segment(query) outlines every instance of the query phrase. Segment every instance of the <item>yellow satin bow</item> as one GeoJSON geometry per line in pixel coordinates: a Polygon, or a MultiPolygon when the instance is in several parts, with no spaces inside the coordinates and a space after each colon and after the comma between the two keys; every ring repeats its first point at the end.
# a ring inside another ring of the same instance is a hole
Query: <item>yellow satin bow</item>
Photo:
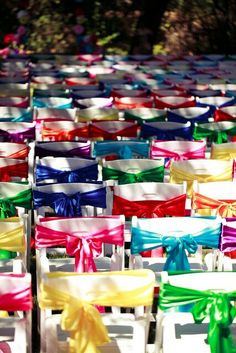
{"type": "Polygon", "coordinates": [[[182,170],[175,167],[174,168],[173,163],[170,168],[170,183],[174,183],[179,184],[186,180],[187,184],[187,193],[190,198],[192,194],[192,191],[193,181],[196,180],[200,183],[210,182],[217,181],[232,181],[232,166],[225,169],[223,173],[216,175],[203,174],[199,175],[200,174],[194,174],[190,173],[185,170],[182,170]]]}
{"type": "Polygon", "coordinates": [[[108,272],[88,273],[65,273],[61,272],[47,273],[48,283],[42,281],[40,300],[39,304],[42,309],[63,310],[61,318],[61,328],[70,332],[69,353],[98,353],[97,347],[105,344],[110,341],[107,330],[102,321],[100,314],[94,305],[112,306],[133,307],[143,305],[152,305],[153,297],[153,290],[155,283],[155,278],[154,273],[150,270],[135,270],[133,271],[123,271],[109,272],[109,276],[127,276],[127,282],[129,282],[128,276],[136,276],[139,282],[139,286],[131,290],[127,290],[125,286],[121,289],[116,287],[112,280],[103,287],[102,277],[101,280],[101,286],[96,287],[93,291],[89,291],[85,300],[68,293],[67,288],[64,290],[58,289],[57,284],[60,280],[60,277],[77,276],[79,282],[79,276],[108,276],[108,272]],[[148,275],[149,281],[146,280],[148,275]]]}

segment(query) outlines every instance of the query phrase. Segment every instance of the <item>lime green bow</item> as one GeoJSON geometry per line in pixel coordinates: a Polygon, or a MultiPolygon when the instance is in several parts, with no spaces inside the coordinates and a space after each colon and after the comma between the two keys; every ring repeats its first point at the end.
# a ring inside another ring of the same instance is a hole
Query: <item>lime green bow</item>
{"type": "Polygon", "coordinates": [[[208,334],[208,342],[212,353],[236,353],[236,348],[233,341],[229,326],[231,325],[236,315],[236,308],[231,303],[232,300],[236,300],[236,291],[232,292],[216,292],[212,290],[200,291],[187,288],[173,286],[167,283],[161,284],[159,301],[159,305],[162,310],[165,310],[174,306],[184,305],[194,303],[192,310],[192,312],[195,323],[201,323],[208,315],[210,319],[208,334]]]}

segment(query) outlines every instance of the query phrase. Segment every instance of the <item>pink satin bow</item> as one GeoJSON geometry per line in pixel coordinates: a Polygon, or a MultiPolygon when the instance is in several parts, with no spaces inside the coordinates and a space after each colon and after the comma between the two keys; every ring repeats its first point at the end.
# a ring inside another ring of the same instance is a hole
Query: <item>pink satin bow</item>
{"type": "Polygon", "coordinates": [[[166,158],[170,158],[165,165],[166,168],[169,168],[171,163],[171,159],[175,160],[179,160],[198,159],[205,158],[205,147],[202,147],[197,150],[191,151],[191,150],[179,153],[162,148],[158,147],[154,145],[155,146],[152,146],[151,154],[151,158],[162,157],[166,158]]]}
{"type": "Polygon", "coordinates": [[[39,225],[37,225],[35,231],[35,244],[36,248],[44,248],[57,246],[61,245],[66,247],[66,251],[69,256],[75,256],[75,272],[92,272],[96,271],[96,266],[94,260],[94,258],[100,255],[102,251],[102,243],[113,244],[119,246],[123,246],[124,238],[124,225],[120,225],[116,227],[109,229],[104,229],[96,233],[86,234],[82,232],[77,232],[67,233],[60,231],[56,231],[50,228],[39,225]]]}

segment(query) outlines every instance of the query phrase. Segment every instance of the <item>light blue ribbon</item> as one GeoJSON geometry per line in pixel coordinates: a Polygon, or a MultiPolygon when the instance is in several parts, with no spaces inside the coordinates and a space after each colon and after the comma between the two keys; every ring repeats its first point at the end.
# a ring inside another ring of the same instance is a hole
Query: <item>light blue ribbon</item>
{"type": "Polygon", "coordinates": [[[134,155],[142,156],[143,157],[148,158],[149,156],[149,145],[146,141],[142,142],[138,141],[133,141],[134,143],[133,144],[127,143],[124,141],[99,141],[94,144],[94,153],[95,157],[102,156],[108,156],[113,154],[117,155],[119,159],[130,159],[134,157],[134,155]]]}

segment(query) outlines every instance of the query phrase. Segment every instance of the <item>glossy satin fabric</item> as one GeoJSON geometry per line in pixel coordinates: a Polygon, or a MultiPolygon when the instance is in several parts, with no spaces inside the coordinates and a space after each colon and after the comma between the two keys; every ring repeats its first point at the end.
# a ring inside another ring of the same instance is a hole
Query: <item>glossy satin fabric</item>
{"type": "Polygon", "coordinates": [[[24,144],[23,144],[21,149],[11,154],[4,153],[4,155],[2,154],[0,158],[3,157],[3,158],[20,159],[26,159],[28,156],[30,148],[24,144]]]}
{"type": "Polygon", "coordinates": [[[203,175],[193,174],[183,169],[177,168],[171,164],[170,169],[170,183],[178,184],[183,182],[184,181],[188,182],[187,183],[187,191],[190,196],[192,193],[192,185],[194,180],[198,180],[199,183],[207,182],[220,181],[232,181],[232,167],[228,168],[225,169],[224,173],[222,173],[217,175],[201,174],[203,175]]]}
{"type": "Polygon", "coordinates": [[[209,210],[215,209],[218,215],[219,215],[224,218],[227,217],[236,217],[236,201],[224,200],[220,200],[214,199],[198,193],[194,192],[192,198],[192,208],[201,210],[204,209],[211,209],[209,210]]]}
{"type": "Polygon", "coordinates": [[[4,182],[8,182],[11,181],[12,177],[28,178],[28,162],[24,162],[16,165],[10,165],[2,167],[0,167],[0,181],[4,182]]]}
{"type": "Polygon", "coordinates": [[[73,141],[77,138],[81,138],[80,137],[84,138],[88,138],[89,136],[88,126],[87,125],[84,127],[78,128],[71,130],[58,129],[54,129],[43,127],[42,130],[42,140],[65,141],[73,141]]]}
{"type": "MultiPolygon", "coordinates": [[[[220,130],[217,129],[213,130],[208,129],[203,126],[200,125],[200,124],[196,126],[195,127],[193,135],[194,139],[197,140],[205,138],[211,139],[209,140],[218,144],[220,143],[224,143],[228,141],[228,136],[232,136],[236,135],[236,125],[232,128],[227,128],[220,130]]],[[[214,123],[212,124],[216,124],[218,123],[214,123]]]]}
{"type": "Polygon", "coordinates": [[[166,169],[170,167],[170,159],[177,160],[200,159],[205,158],[205,146],[200,146],[200,148],[195,150],[191,150],[191,146],[189,150],[190,151],[175,152],[173,147],[173,151],[157,146],[154,144],[151,149],[151,158],[154,159],[158,157],[162,157],[167,158],[169,159],[165,165],[166,169]]]}
{"type": "Polygon", "coordinates": [[[0,199],[0,219],[5,218],[12,217],[16,215],[17,214],[16,207],[22,207],[29,210],[32,206],[32,191],[31,189],[27,189],[13,196],[9,197],[5,197],[0,199]]]}
{"type": "MultiPolygon", "coordinates": [[[[4,294],[0,294],[0,310],[8,311],[12,312],[13,311],[27,311],[31,310],[33,306],[32,303],[32,299],[31,286],[24,283],[20,286],[20,287],[13,291],[4,294]]],[[[7,276],[5,277],[20,278],[25,276],[22,274],[1,274],[0,276],[3,277],[7,276]]]]}
{"type": "Polygon", "coordinates": [[[137,131],[138,127],[137,125],[131,126],[118,130],[114,132],[110,132],[98,127],[98,126],[91,124],[90,127],[90,137],[93,138],[98,138],[102,137],[105,140],[116,140],[118,136],[127,137],[137,137],[137,131]]]}
{"type": "MultiPolygon", "coordinates": [[[[22,225],[17,225],[14,229],[7,231],[4,232],[0,231],[0,248],[2,252],[2,250],[14,252],[24,252],[26,248],[24,232],[24,226],[22,225]]],[[[5,254],[2,258],[1,254],[2,255],[0,252],[0,258],[6,259],[5,254]]],[[[0,221],[0,225],[1,227],[1,223],[0,221]]],[[[7,258],[11,258],[10,256],[7,258]]]]}
{"type": "MultiPolygon", "coordinates": [[[[190,229],[190,233],[187,233],[180,237],[176,237],[155,232],[153,232],[134,227],[132,227],[131,248],[131,254],[139,254],[144,251],[151,250],[160,247],[165,247],[167,252],[167,258],[163,270],[166,271],[175,271],[190,270],[190,267],[186,253],[186,251],[190,254],[196,253],[199,244],[205,246],[212,248],[218,248],[221,232],[221,224],[216,224],[210,227],[206,227],[198,232],[194,232],[194,230],[190,229]]],[[[178,229],[176,231],[178,234],[178,229]]]]}
{"type": "Polygon", "coordinates": [[[230,326],[236,315],[236,309],[231,302],[236,300],[236,291],[231,292],[207,290],[205,291],[173,286],[167,283],[161,284],[159,299],[159,307],[163,310],[165,310],[176,306],[194,303],[194,305],[191,311],[192,312],[195,323],[202,323],[205,318],[209,316],[210,321],[208,331],[208,335],[207,339],[210,346],[211,353],[235,353],[236,350],[230,330],[230,326]]]}
{"type": "Polygon", "coordinates": [[[63,182],[67,183],[68,182],[80,182],[88,180],[97,180],[98,178],[98,167],[97,163],[92,165],[85,167],[73,170],[65,171],[56,169],[43,165],[40,164],[36,165],[36,178],[37,182],[42,181],[48,179],[56,179],[58,183],[59,182],[63,183],[63,182]]]}
{"type": "Polygon", "coordinates": [[[230,218],[226,219],[227,223],[228,224],[223,224],[222,231],[221,242],[220,246],[220,250],[223,252],[234,252],[236,249],[236,228],[230,226],[230,222],[232,222],[236,221],[236,220],[235,216],[234,218],[230,218]]]}
{"type": "Polygon", "coordinates": [[[10,132],[3,130],[0,129],[0,136],[4,138],[4,141],[9,142],[13,142],[18,143],[23,142],[26,140],[35,140],[35,127],[32,127],[20,132],[10,132]]]}
{"type": "Polygon", "coordinates": [[[82,214],[81,206],[89,205],[95,207],[106,208],[106,187],[101,188],[86,192],[77,192],[73,194],[68,195],[62,192],[45,193],[37,190],[33,190],[34,209],[37,209],[44,206],[49,206],[55,211],[56,215],[61,216],[71,217],[76,216],[81,216],[82,214]]]}
{"type": "MultiPolygon", "coordinates": [[[[44,101],[38,98],[33,97],[33,103],[32,101],[33,107],[42,108],[50,108],[52,107],[51,104],[44,101]]],[[[60,104],[56,106],[54,106],[54,108],[67,109],[71,109],[72,107],[72,102],[69,102],[65,104],[60,104]]]]}
{"type": "Polygon", "coordinates": [[[104,167],[102,168],[102,172],[103,180],[118,180],[119,184],[127,184],[141,182],[163,182],[164,176],[164,166],[160,166],[160,167],[153,168],[141,171],[137,173],[130,173],[116,169],[104,167]]]}
{"type": "MultiPolygon", "coordinates": [[[[81,298],[72,296],[68,293],[58,290],[55,286],[51,286],[46,283],[41,283],[40,308],[42,309],[63,310],[61,318],[61,328],[70,332],[69,349],[70,353],[98,353],[98,347],[110,342],[107,330],[102,321],[98,311],[94,305],[113,306],[134,307],[142,305],[152,305],[153,299],[153,290],[155,283],[154,277],[148,283],[144,280],[150,275],[150,270],[141,270],[131,271],[118,271],[108,273],[113,276],[127,276],[127,281],[129,281],[129,276],[136,276],[141,286],[129,291],[127,291],[124,285],[124,291],[116,290],[116,286],[113,285],[113,281],[111,281],[110,290],[102,291],[100,287],[89,293],[87,301],[82,300],[81,298]]],[[[49,280],[53,277],[59,280],[61,276],[78,276],[78,274],[60,272],[47,274],[49,280]]],[[[98,274],[88,274],[88,276],[95,276],[98,274]]],[[[107,275],[107,273],[100,273],[98,275],[107,275]]]]}
{"type": "Polygon", "coordinates": [[[113,206],[112,215],[119,215],[124,214],[126,218],[131,218],[132,216],[136,216],[140,218],[151,218],[155,217],[176,216],[185,216],[185,211],[186,195],[184,194],[177,197],[170,199],[166,201],[159,201],[153,200],[149,201],[130,201],[126,199],[120,197],[114,194],[113,201],[113,206]]]}
{"type": "Polygon", "coordinates": [[[40,248],[60,246],[65,246],[67,254],[75,257],[75,271],[80,272],[91,272],[96,271],[96,266],[94,260],[94,258],[98,257],[102,252],[102,244],[105,243],[111,244],[119,246],[123,246],[124,240],[124,225],[117,226],[110,229],[104,229],[94,233],[84,235],[84,233],[79,231],[73,230],[70,232],[65,232],[53,230],[52,228],[45,227],[40,225],[36,225],[35,236],[36,244],[35,242],[36,248],[40,248]]]}
{"type": "Polygon", "coordinates": [[[186,140],[192,140],[193,129],[191,125],[189,127],[185,127],[173,129],[161,129],[144,123],[141,127],[141,131],[140,136],[145,139],[154,136],[157,140],[161,140],[165,141],[170,140],[175,140],[178,138],[182,138],[186,140]]]}
{"type": "Polygon", "coordinates": [[[90,158],[91,152],[91,147],[90,143],[68,150],[53,150],[42,147],[40,145],[36,145],[35,148],[35,154],[40,158],[49,156],[60,157],[72,157],[76,156],[77,157],[90,158]]]}
{"type": "Polygon", "coordinates": [[[221,148],[216,147],[215,149],[212,145],[211,152],[211,157],[212,159],[227,160],[231,160],[235,158],[236,158],[236,149],[234,149],[230,147],[226,148],[225,149],[224,144],[218,144],[219,147],[223,146],[221,148]]]}
{"type": "Polygon", "coordinates": [[[94,144],[94,153],[96,157],[103,156],[115,155],[120,159],[132,159],[136,155],[148,158],[149,154],[149,144],[145,142],[143,143],[138,142],[131,145],[127,143],[126,145],[124,141],[121,145],[121,143],[111,142],[106,141],[105,143],[101,142],[98,142],[94,144]]]}

